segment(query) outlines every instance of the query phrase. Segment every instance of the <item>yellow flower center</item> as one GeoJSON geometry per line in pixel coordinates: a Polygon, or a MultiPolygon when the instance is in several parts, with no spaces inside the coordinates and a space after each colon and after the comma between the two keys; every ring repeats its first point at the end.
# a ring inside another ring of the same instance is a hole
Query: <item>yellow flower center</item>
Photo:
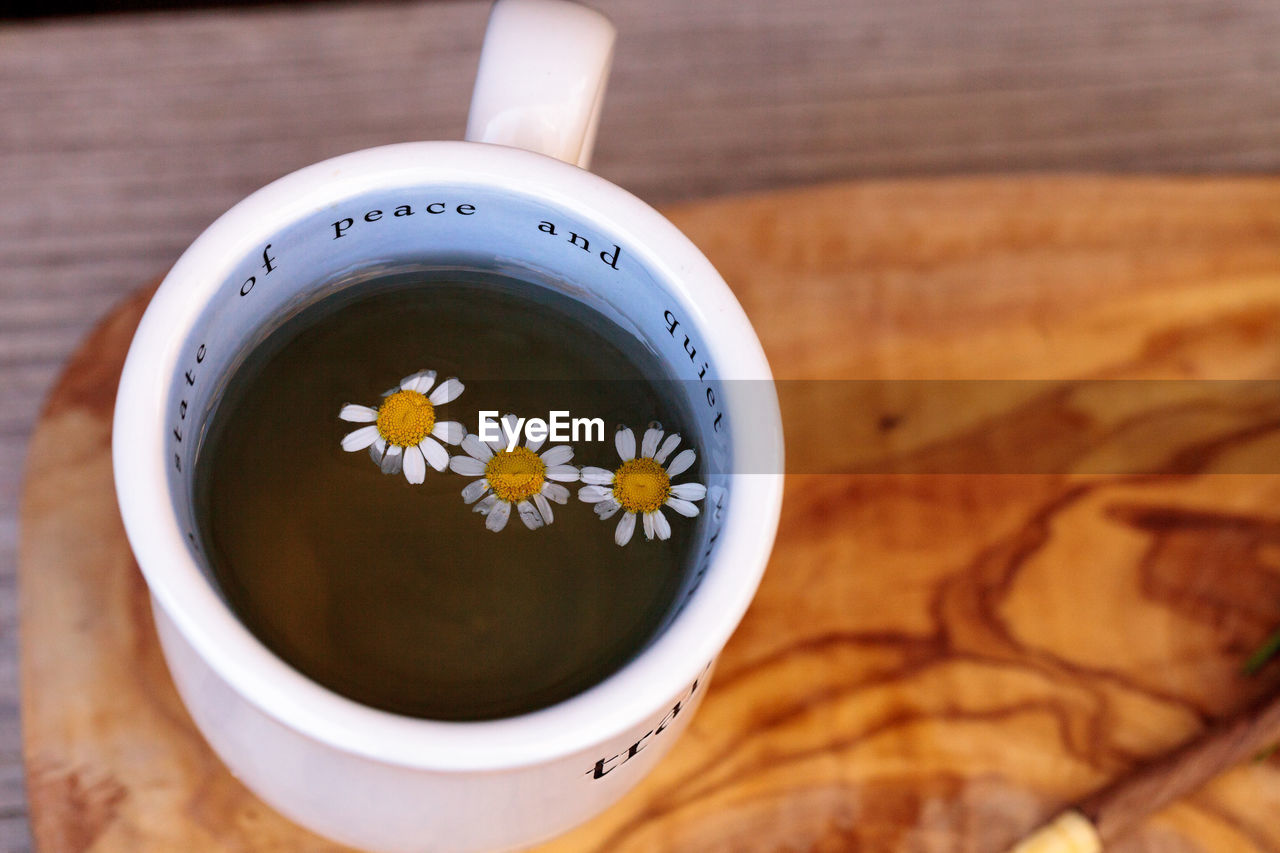
{"type": "Polygon", "coordinates": [[[429,435],[435,424],[434,406],[425,395],[416,391],[400,390],[385,398],[378,410],[376,425],[379,433],[389,444],[404,447],[415,446],[429,435]]]}
{"type": "Polygon", "coordinates": [[[637,457],[626,461],[615,471],[613,493],[615,499],[626,511],[644,513],[656,511],[664,505],[670,494],[670,477],[662,467],[654,459],[637,457]]]}
{"type": "Polygon", "coordinates": [[[498,451],[486,464],[485,475],[491,489],[500,500],[515,503],[525,500],[540,492],[545,482],[546,466],[542,459],[526,447],[516,447],[513,451],[498,451]]]}

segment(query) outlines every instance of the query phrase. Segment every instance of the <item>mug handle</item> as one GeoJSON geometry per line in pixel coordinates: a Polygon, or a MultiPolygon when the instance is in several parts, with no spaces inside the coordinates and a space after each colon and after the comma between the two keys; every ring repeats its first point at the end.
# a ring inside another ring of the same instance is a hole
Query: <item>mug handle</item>
{"type": "Polygon", "coordinates": [[[520,147],[585,168],[589,166],[617,32],[611,22],[597,11],[562,0],[497,0],[491,12],[480,59],[465,140],[520,147]]]}

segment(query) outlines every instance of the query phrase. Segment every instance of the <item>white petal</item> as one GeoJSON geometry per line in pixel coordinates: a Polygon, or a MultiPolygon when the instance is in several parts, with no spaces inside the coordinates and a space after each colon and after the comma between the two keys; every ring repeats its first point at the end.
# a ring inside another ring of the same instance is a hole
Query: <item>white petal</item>
{"type": "Polygon", "coordinates": [[[634,458],[636,446],[635,437],[631,429],[623,427],[615,432],[615,446],[620,457],[624,461],[634,458]]]}
{"type": "Polygon", "coordinates": [[[671,487],[670,491],[673,496],[680,499],[688,501],[697,501],[705,498],[706,492],[706,488],[703,484],[697,483],[683,483],[671,487]]]}
{"type": "Polygon", "coordinates": [[[533,496],[532,500],[543,520],[547,524],[553,523],[554,515],[551,506],[543,494],[539,493],[533,496]]]}
{"type": "Polygon", "coordinates": [[[421,484],[425,478],[425,460],[418,447],[407,447],[403,454],[403,471],[408,482],[412,484],[421,484]]]}
{"type": "Polygon", "coordinates": [[[579,489],[578,494],[579,501],[590,503],[598,502],[604,500],[612,495],[612,490],[604,486],[588,485],[579,489]]]}
{"type": "Polygon", "coordinates": [[[381,465],[387,450],[387,443],[380,435],[368,448],[372,461],[376,464],[381,465]]]}
{"type": "Polygon", "coordinates": [[[643,513],[643,528],[646,539],[651,540],[654,538],[654,528],[653,513],[643,513]]]}
{"type": "Polygon", "coordinates": [[[517,511],[522,522],[532,531],[544,526],[545,521],[533,504],[526,500],[522,500],[517,505],[517,511]]]}
{"type": "Polygon", "coordinates": [[[482,462],[488,462],[494,454],[489,445],[480,440],[476,434],[468,434],[462,439],[461,444],[462,449],[472,457],[482,462]]]}
{"type": "Polygon", "coordinates": [[[496,501],[491,510],[487,513],[485,527],[490,530],[496,532],[500,531],[506,526],[510,512],[511,504],[504,501],[496,501]]]}
{"type": "Polygon", "coordinates": [[[377,411],[369,407],[353,404],[346,404],[341,409],[339,415],[340,419],[350,422],[363,423],[371,423],[377,420],[377,411]]]}
{"type": "Polygon", "coordinates": [[[424,370],[417,373],[417,380],[415,384],[415,390],[425,395],[429,393],[435,384],[438,373],[434,370],[424,370]]]}
{"type": "Polygon", "coordinates": [[[671,529],[668,521],[660,509],[646,515],[646,519],[651,518],[655,534],[659,540],[666,540],[670,538],[671,534],[671,529]]]}
{"type": "Polygon", "coordinates": [[[458,474],[465,476],[480,476],[484,474],[486,469],[486,464],[483,462],[470,456],[459,454],[450,458],[449,463],[449,469],[458,474]]]}
{"type": "Polygon", "coordinates": [[[579,470],[581,482],[596,485],[605,485],[613,483],[614,476],[614,472],[602,468],[590,466],[585,466],[579,470]]]}
{"type": "Polygon", "coordinates": [[[472,504],[483,496],[488,490],[488,484],[486,479],[478,479],[469,484],[463,489],[461,494],[465,504],[472,504]]]}
{"type": "Polygon", "coordinates": [[[366,449],[380,437],[376,425],[369,425],[356,430],[344,436],[341,442],[342,449],[350,452],[366,449]]]}
{"type": "Polygon", "coordinates": [[[595,504],[593,508],[598,517],[602,520],[610,519],[622,506],[612,499],[608,499],[595,504]]]}
{"type": "Polygon", "coordinates": [[[419,443],[418,448],[422,453],[428,463],[436,470],[442,472],[449,466],[449,455],[445,447],[429,435],[419,443]]]}
{"type": "Polygon", "coordinates": [[[691,449],[686,449],[677,454],[666,469],[668,476],[673,477],[685,471],[693,464],[696,459],[696,453],[691,449]]]}
{"type": "Polygon", "coordinates": [[[679,445],[682,437],[678,434],[670,434],[661,445],[657,452],[653,457],[658,464],[663,464],[674,449],[679,445]]]}
{"type": "Polygon", "coordinates": [[[635,513],[631,512],[626,512],[618,523],[615,529],[615,542],[620,546],[626,545],[632,537],[635,526],[635,513]]]}
{"type": "Polygon", "coordinates": [[[403,465],[403,448],[393,445],[386,448],[385,456],[384,454],[381,459],[380,468],[384,474],[396,474],[401,472],[403,465]]]}
{"type": "Polygon", "coordinates": [[[529,438],[526,433],[525,447],[536,454],[546,441],[546,436],[537,439],[529,438]]]}
{"type": "Polygon", "coordinates": [[[645,432],[642,442],[640,454],[642,457],[651,458],[656,451],[663,436],[663,432],[660,428],[650,427],[645,432]]]}
{"type": "Polygon", "coordinates": [[[548,479],[560,482],[577,482],[579,479],[579,472],[577,468],[571,465],[559,465],[549,467],[546,472],[546,476],[548,479]]]}
{"type": "Polygon", "coordinates": [[[505,426],[500,427],[501,433],[503,437],[503,447],[510,439],[506,436],[515,435],[519,418],[513,413],[508,413],[502,416],[501,421],[505,426]]]}
{"type": "Polygon", "coordinates": [[[497,496],[490,494],[477,503],[473,508],[473,511],[482,514],[488,514],[498,502],[497,496]]]}
{"type": "Polygon", "coordinates": [[[574,453],[572,448],[566,445],[561,445],[550,448],[539,456],[548,467],[562,465],[570,461],[573,457],[574,453]]]}
{"type": "Polygon", "coordinates": [[[563,505],[567,503],[570,493],[569,489],[556,483],[546,482],[543,486],[540,493],[549,500],[563,505]]]}
{"type": "Polygon", "coordinates": [[[455,421],[443,421],[436,423],[432,431],[431,435],[441,441],[451,445],[458,445],[462,440],[466,433],[465,427],[462,423],[455,421]]]}
{"type": "Polygon", "coordinates": [[[653,539],[654,535],[658,529],[658,521],[653,518],[658,512],[645,512],[644,517],[644,539],[653,539]]]}
{"type": "Polygon", "coordinates": [[[687,517],[696,517],[700,511],[696,505],[688,501],[673,497],[669,497],[665,504],[681,515],[687,517]]]}
{"type": "Polygon", "coordinates": [[[435,370],[421,370],[402,379],[399,387],[404,390],[414,391],[425,394],[435,380],[436,374],[435,370]]]}
{"type": "Polygon", "coordinates": [[[444,381],[430,393],[428,399],[434,405],[442,405],[452,401],[458,397],[464,390],[464,385],[455,377],[450,377],[444,381]]]}

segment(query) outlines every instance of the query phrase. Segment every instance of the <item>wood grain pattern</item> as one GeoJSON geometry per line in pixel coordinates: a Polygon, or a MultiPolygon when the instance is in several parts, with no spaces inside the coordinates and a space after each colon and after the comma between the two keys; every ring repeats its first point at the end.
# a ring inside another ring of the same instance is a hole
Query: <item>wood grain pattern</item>
{"type": "MultiPolygon", "coordinates": [[[[1280,619],[1280,474],[1220,474],[1225,457],[1210,455],[1177,474],[791,475],[775,555],[757,599],[724,654],[705,704],[672,754],[612,811],[545,847],[551,851],[999,851],[1063,807],[1280,687],[1278,663],[1251,679],[1239,674],[1242,661],[1280,619]]],[[[684,206],[669,211],[733,283],[783,379],[1040,377],[1064,384],[1097,377],[1280,378],[1280,180],[1040,179],[855,184],[684,206]]],[[[24,720],[36,837],[44,850],[330,850],[273,815],[229,777],[192,729],[162,668],[139,578],[123,540],[111,492],[107,416],[125,344],[143,304],[141,295],[117,310],[79,352],[52,396],[34,440],[23,512],[24,720]]],[[[1280,760],[1240,767],[1165,810],[1113,849],[1126,853],[1280,851],[1280,760]]],[[[1217,426],[1238,453],[1275,452],[1280,431],[1275,422],[1242,433],[1232,421],[1217,426]]],[[[879,408],[846,411],[844,425],[885,422],[928,435],[927,413],[879,408]]],[[[839,423],[820,434],[792,430],[788,448],[846,438],[839,423]]],[[[1148,444],[1182,442],[1195,431],[1148,435],[1148,444]]],[[[788,427],[799,421],[794,399],[786,404],[788,427]]]]}
{"type": "MultiPolygon", "coordinates": [[[[1280,167],[1280,56],[1280,5],[1270,0],[977,0],[970,2],[683,0],[591,0],[617,21],[622,32],[597,149],[596,170],[654,203],[860,177],[1040,170],[1176,172],[1275,171],[1280,167]]],[[[27,851],[18,711],[16,557],[19,484],[38,403],[94,320],[139,285],[163,272],[204,227],[240,197],[298,166],[362,146],[460,135],[487,5],[477,2],[342,4],[0,24],[0,300],[0,850],[27,851]]]]}

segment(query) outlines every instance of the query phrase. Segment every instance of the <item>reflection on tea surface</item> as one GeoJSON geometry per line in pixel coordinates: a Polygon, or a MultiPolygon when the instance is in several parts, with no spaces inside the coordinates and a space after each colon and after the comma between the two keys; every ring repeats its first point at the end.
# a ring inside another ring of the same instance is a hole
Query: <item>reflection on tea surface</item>
{"type": "Polygon", "coordinates": [[[436,274],[398,272],[319,302],[285,323],[244,360],[215,411],[196,462],[196,501],[203,542],[224,596],[250,630],[282,659],[324,686],[367,705],[407,715],[448,720],[473,720],[517,715],[559,702],[606,678],[649,641],[679,593],[700,519],[673,518],[671,539],[614,544],[614,523],[602,523],[571,482],[568,505],[554,505],[554,523],[530,531],[514,514],[497,534],[462,500],[462,490],[476,478],[427,468],[420,485],[381,471],[366,452],[343,452],[340,441],[357,426],[336,417],[346,402],[377,406],[382,393],[421,367],[463,380],[466,391],[436,411],[440,420],[459,421],[474,433],[481,409],[543,417],[553,409],[605,420],[605,441],[577,442],[572,464],[617,468],[614,425],[682,427],[680,403],[660,395],[663,366],[639,341],[565,296],[511,279],[443,280],[436,274]]]}

